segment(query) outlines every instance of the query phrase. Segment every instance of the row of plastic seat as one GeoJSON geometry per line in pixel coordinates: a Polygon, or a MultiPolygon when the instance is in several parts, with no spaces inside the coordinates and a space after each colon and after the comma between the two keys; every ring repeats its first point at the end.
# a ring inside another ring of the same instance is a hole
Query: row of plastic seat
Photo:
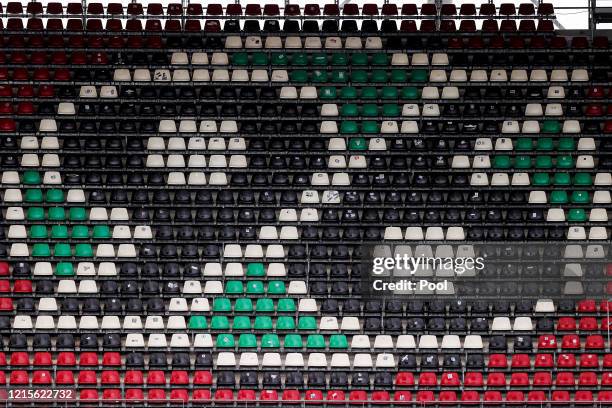
{"type": "MultiPolygon", "coordinates": [[[[301,7],[296,4],[287,4],[283,6],[283,14],[278,4],[265,4],[262,9],[261,4],[246,4],[244,11],[240,3],[225,5],[225,14],[221,4],[211,3],[204,5],[197,3],[190,3],[184,9],[182,3],[170,3],[165,7],[160,3],[147,3],[145,12],[143,5],[139,3],[128,3],[125,11],[122,3],[108,3],[105,12],[103,3],[88,3],[86,10],[81,3],[67,3],[65,6],[58,2],[51,2],[45,5],[38,2],[29,2],[24,6],[21,2],[11,1],[6,4],[6,14],[40,14],[59,15],[63,14],[72,15],[98,15],[105,14],[113,16],[121,15],[138,16],[142,15],[153,16],[158,16],[166,14],[170,16],[195,16],[199,15],[220,16],[224,14],[228,16],[254,16],[300,16],[321,16],[321,5],[312,3],[301,7]]],[[[328,16],[355,16],[359,15],[370,16],[379,15],[379,6],[375,3],[366,3],[360,8],[358,4],[344,4],[340,14],[340,8],[336,3],[322,5],[322,14],[328,16]]],[[[503,3],[497,8],[494,4],[484,3],[480,5],[479,16],[495,16],[498,11],[500,16],[509,16],[517,14],[517,10],[514,3],[503,3]]],[[[424,16],[453,16],[457,15],[457,7],[453,4],[443,4],[439,11],[434,3],[425,3],[420,6],[420,14],[424,16]]],[[[518,8],[518,15],[523,16],[531,16],[536,15],[536,9],[532,3],[521,3],[518,8]]],[[[459,11],[459,16],[473,16],[477,14],[475,4],[462,4],[459,11]]],[[[554,14],[554,8],[552,3],[543,3],[538,6],[537,15],[550,16],[554,14]]],[[[413,16],[419,14],[416,4],[401,4],[401,14],[413,16]]],[[[382,15],[389,16],[398,15],[398,5],[391,3],[382,6],[382,15]]],[[[0,4],[0,13],[4,12],[0,4]]]]}

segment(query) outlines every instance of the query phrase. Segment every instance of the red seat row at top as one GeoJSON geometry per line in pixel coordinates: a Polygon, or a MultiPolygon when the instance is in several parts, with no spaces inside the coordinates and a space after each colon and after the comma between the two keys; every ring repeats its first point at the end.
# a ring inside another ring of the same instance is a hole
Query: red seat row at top
{"type": "MultiPolygon", "coordinates": [[[[400,9],[397,4],[383,4],[380,10],[378,5],[373,3],[363,4],[360,14],[359,4],[343,4],[342,9],[336,4],[326,4],[321,8],[319,4],[307,4],[302,8],[296,4],[289,4],[284,7],[284,16],[318,16],[322,14],[326,16],[356,16],[360,15],[371,16],[381,15],[386,16],[404,15],[408,16],[435,16],[439,14],[443,16],[494,16],[498,14],[502,16],[535,16],[550,16],[554,14],[554,8],[552,3],[542,3],[536,9],[533,3],[522,3],[517,7],[512,3],[502,3],[498,9],[494,4],[486,3],[482,4],[478,7],[474,4],[462,4],[459,9],[453,4],[443,4],[439,11],[435,4],[423,4],[420,8],[420,14],[416,4],[402,4],[400,9]]],[[[104,15],[105,11],[102,3],[89,3],[85,10],[81,3],[68,3],[65,10],[61,2],[49,2],[45,9],[41,2],[29,2],[25,6],[20,2],[8,2],[6,6],[6,14],[18,14],[81,15],[85,13],[89,15],[104,15]]],[[[210,3],[205,8],[202,4],[196,3],[188,4],[185,8],[179,3],[170,3],[165,10],[167,15],[174,16],[186,15],[191,16],[220,16],[224,15],[223,4],[210,3]]],[[[124,15],[137,16],[144,15],[157,16],[164,15],[164,6],[159,3],[151,3],[144,7],[139,3],[129,3],[124,10],[123,4],[110,2],[106,8],[106,15],[124,15]]],[[[277,16],[281,15],[281,10],[278,4],[247,4],[244,9],[241,4],[228,4],[225,8],[225,15],[230,16],[277,16]]],[[[0,13],[4,12],[0,3],[0,13]]]]}

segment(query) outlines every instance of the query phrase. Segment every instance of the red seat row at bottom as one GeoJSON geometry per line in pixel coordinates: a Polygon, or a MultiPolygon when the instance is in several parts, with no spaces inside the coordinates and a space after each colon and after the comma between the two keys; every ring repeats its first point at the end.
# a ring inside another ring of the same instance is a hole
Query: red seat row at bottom
{"type": "MultiPolygon", "coordinates": [[[[603,402],[612,402],[612,391],[603,391],[595,392],[588,390],[581,390],[573,392],[561,390],[556,390],[549,393],[544,391],[488,391],[482,392],[467,390],[462,392],[421,390],[417,392],[405,391],[388,392],[383,390],[370,392],[359,390],[346,391],[338,390],[307,390],[303,392],[296,390],[265,390],[258,392],[254,390],[245,389],[236,391],[228,389],[217,389],[214,393],[207,389],[173,389],[168,392],[163,389],[149,389],[145,391],[137,388],[127,388],[123,393],[121,389],[81,389],[77,397],[81,400],[99,400],[110,401],[117,400],[138,401],[146,399],[149,403],[162,402],[214,401],[216,403],[226,403],[250,401],[269,402],[291,402],[311,404],[322,403],[347,403],[351,404],[374,403],[389,403],[398,404],[418,402],[423,404],[432,403],[445,403],[460,402],[470,404],[484,403],[494,405],[498,403],[523,404],[538,404],[544,402],[568,402],[572,401],[580,403],[603,402]]],[[[0,398],[6,399],[6,392],[0,398]]]]}

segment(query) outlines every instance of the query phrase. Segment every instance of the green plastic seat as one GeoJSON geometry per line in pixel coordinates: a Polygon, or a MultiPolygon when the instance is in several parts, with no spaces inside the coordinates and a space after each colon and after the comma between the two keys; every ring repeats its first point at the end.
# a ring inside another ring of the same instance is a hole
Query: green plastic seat
{"type": "Polygon", "coordinates": [[[66,217],[65,210],[64,208],[60,207],[53,207],[48,209],[48,219],[52,221],[64,221],[66,217]]]}
{"type": "Polygon", "coordinates": [[[261,347],[264,348],[272,348],[279,349],[280,347],[280,341],[278,337],[278,335],[270,333],[266,334],[264,334],[261,338],[261,347]]]}
{"type": "Polygon", "coordinates": [[[267,293],[270,295],[282,295],[286,293],[286,289],[285,284],[283,281],[273,280],[275,281],[270,281],[268,282],[267,293]]]}
{"type": "Polygon", "coordinates": [[[263,282],[259,281],[248,281],[246,285],[246,293],[249,294],[263,294],[264,292],[264,287],[263,282]]]}
{"type": "Polygon", "coordinates": [[[516,156],[515,159],[514,164],[514,168],[519,169],[527,169],[531,168],[531,157],[529,156],[516,156]]]}
{"type": "Polygon", "coordinates": [[[231,61],[233,65],[244,66],[248,65],[249,61],[248,53],[244,52],[234,52],[231,57],[231,61]]]}
{"type": "Polygon", "coordinates": [[[570,209],[568,212],[567,216],[567,220],[570,222],[584,222],[588,220],[587,214],[586,213],[584,209],[570,209]]]}
{"type": "Polygon", "coordinates": [[[307,71],[303,70],[294,70],[290,72],[289,76],[291,81],[294,82],[303,83],[308,81],[308,75],[307,71]]]}
{"type": "Polygon", "coordinates": [[[43,194],[41,189],[27,189],[25,193],[24,199],[26,202],[33,203],[41,203],[43,200],[43,194]]]}
{"type": "Polygon", "coordinates": [[[381,98],[387,100],[394,100],[398,98],[398,90],[396,87],[392,86],[386,86],[381,89],[381,98]]]}
{"type": "Polygon", "coordinates": [[[310,334],[312,335],[308,335],[306,344],[307,348],[310,348],[321,349],[326,347],[325,340],[323,336],[319,334],[310,334]]]}
{"type": "Polygon", "coordinates": [[[374,69],[372,72],[371,78],[371,82],[376,83],[386,83],[388,79],[387,71],[386,70],[374,69]]]}
{"type": "Polygon", "coordinates": [[[291,64],[295,66],[306,66],[309,64],[308,55],[304,53],[294,53],[291,57],[291,64]]]}
{"type": "Polygon", "coordinates": [[[552,191],[550,194],[550,198],[549,200],[551,204],[564,204],[568,203],[568,196],[566,191],[556,190],[557,191],[552,191]]]}
{"type": "Polygon", "coordinates": [[[590,199],[589,194],[587,191],[573,191],[571,197],[571,202],[574,204],[586,204],[590,203],[590,199]]]}
{"type": "Polygon", "coordinates": [[[516,142],[515,147],[514,145],[515,150],[522,151],[531,151],[533,146],[533,142],[531,138],[518,138],[516,142]]]}
{"type": "Polygon", "coordinates": [[[213,306],[212,308],[213,312],[230,312],[232,309],[232,307],[230,299],[221,297],[222,298],[215,298],[213,301],[213,306]]]}
{"type": "Polygon", "coordinates": [[[550,177],[548,173],[535,173],[532,178],[532,185],[537,186],[546,186],[550,185],[550,177]]]}
{"type": "Polygon", "coordinates": [[[53,254],[56,257],[68,257],[72,256],[72,253],[70,245],[65,243],[57,243],[54,245],[54,249],[53,254]]]}
{"type": "Polygon", "coordinates": [[[342,105],[340,112],[341,116],[347,117],[351,117],[358,116],[359,112],[358,107],[356,104],[348,103],[350,104],[346,104],[342,105]]]}
{"type": "Polygon", "coordinates": [[[216,346],[219,348],[231,348],[235,347],[235,342],[234,337],[232,334],[224,333],[218,335],[216,341],[216,346]]]}
{"type": "Polygon", "coordinates": [[[272,53],[271,58],[271,65],[276,66],[283,66],[288,64],[289,60],[286,53],[281,53],[275,52],[277,53],[272,53]]]}
{"type": "Polygon", "coordinates": [[[325,53],[314,53],[312,54],[311,55],[311,64],[313,65],[326,66],[328,65],[328,61],[327,54],[325,53]]]}
{"type": "Polygon", "coordinates": [[[408,82],[408,74],[406,70],[398,69],[394,69],[392,70],[391,71],[391,82],[398,83],[403,83],[408,82]]]}
{"type": "Polygon", "coordinates": [[[62,190],[58,189],[48,189],[46,193],[45,201],[51,203],[60,203],[64,202],[65,196],[64,198],[64,193],[62,190]]]}
{"type": "Polygon", "coordinates": [[[66,262],[59,262],[56,264],[55,271],[55,275],[62,276],[71,276],[75,275],[74,267],[73,267],[72,263],[66,262]]]}
{"type": "Polygon", "coordinates": [[[561,137],[563,138],[559,138],[558,145],[558,150],[565,151],[574,151],[575,149],[575,143],[573,138],[565,137],[561,137]]]}
{"type": "Polygon", "coordinates": [[[53,225],[51,229],[51,237],[54,239],[67,239],[69,235],[68,231],[68,227],[65,225],[53,225]]]}
{"type": "Polygon", "coordinates": [[[188,327],[189,329],[198,330],[207,329],[208,325],[207,326],[207,321],[205,316],[201,316],[196,315],[192,316],[191,316],[188,322],[188,327]]]}
{"type": "Polygon", "coordinates": [[[508,169],[512,167],[512,161],[510,157],[505,155],[501,155],[499,156],[495,156],[493,162],[493,167],[495,168],[504,169],[508,169]]]}
{"type": "Polygon", "coordinates": [[[303,343],[302,338],[300,335],[296,334],[289,334],[285,336],[284,341],[284,347],[287,348],[301,348],[303,347],[303,343]]]}
{"type": "Polygon", "coordinates": [[[252,312],[253,310],[253,304],[251,299],[249,298],[238,298],[240,299],[236,299],[234,307],[236,312],[252,312]]]}
{"type": "Polygon", "coordinates": [[[365,138],[351,138],[349,141],[349,149],[352,150],[361,150],[359,151],[367,150],[368,147],[365,138]]]}
{"type": "Polygon", "coordinates": [[[557,121],[551,120],[547,120],[542,123],[542,127],[541,128],[543,133],[560,133],[561,131],[561,124],[557,121]]]}
{"type": "Polygon", "coordinates": [[[371,65],[382,66],[387,66],[389,62],[388,59],[388,55],[385,53],[376,53],[372,55],[371,65]]]}
{"type": "Polygon", "coordinates": [[[410,78],[411,82],[426,82],[428,79],[428,75],[429,77],[427,70],[423,69],[412,69],[410,78]]]}
{"type": "Polygon", "coordinates": [[[553,161],[551,156],[543,155],[541,156],[537,156],[535,166],[539,169],[551,169],[553,166],[553,161]]]}
{"type": "Polygon", "coordinates": [[[571,184],[570,174],[566,173],[555,173],[553,177],[553,181],[554,185],[558,185],[567,186],[571,184]]]}
{"type": "Polygon", "coordinates": [[[291,316],[279,316],[277,319],[276,325],[276,329],[279,330],[294,330],[295,328],[295,321],[293,317],[291,316]]]}
{"type": "Polygon", "coordinates": [[[30,228],[29,233],[29,237],[32,238],[38,239],[47,238],[48,234],[47,227],[43,225],[32,225],[30,228]]]}
{"type": "Polygon", "coordinates": [[[251,329],[251,322],[249,317],[247,316],[235,316],[232,323],[232,329],[235,330],[247,330],[251,329]]]}
{"type": "Polygon", "coordinates": [[[363,121],[362,124],[362,133],[369,134],[375,134],[380,132],[380,130],[378,122],[374,121],[363,121]]]}
{"type": "Polygon", "coordinates": [[[278,312],[282,312],[287,313],[294,312],[296,311],[296,307],[294,299],[290,298],[280,298],[277,305],[278,312]]]}
{"type": "Polygon", "coordinates": [[[267,54],[263,52],[256,52],[252,54],[252,65],[259,66],[266,66],[269,64],[269,60],[267,54]]]}
{"type": "Polygon", "coordinates": [[[591,174],[587,173],[576,173],[574,177],[574,179],[573,184],[579,186],[590,186],[594,183],[593,182],[591,174]]]}
{"type": "Polygon", "coordinates": [[[221,315],[216,315],[211,317],[210,329],[215,330],[228,330],[230,327],[229,318],[228,320],[227,316],[221,315]]]}
{"type": "Polygon", "coordinates": [[[323,83],[328,82],[328,74],[326,70],[318,70],[318,69],[312,71],[312,82],[317,83],[323,83]]]}
{"type": "Polygon", "coordinates": [[[348,341],[345,335],[339,334],[335,334],[330,336],[329,340],[329,344],[330,348],[335,349],[347,349],[348,347],[348,341]]]}
{"type": "Polygon", "coordinates": [[[95,225],[93,228],[92,235],[94,239],[107,239],[112,237],[111,232],[109,226],[105,225],[95,225]]]}
{"type": "Polygon", "coordinates": [[[574,162],[572,156],[568,155],[560,155],[562,156],[557,156],[557,158],[556,162],[557,168],[563,169],[567,169],[575,167],[574,166],[574,162]]]}
{"type": "Polygon", "coordinates": [[[23,173],[22,178],[22,182],[23,184],[32,185],[36,185],[41,183],[41,180],[40,173],[37,171],[28,170],[23,173]]]}
{"type": "Polygon", "coordinates": [[[274,302],[272,299],[268,298],[258,298],[256,304],[256,309],[255,307],[256,312],[260,312],[270,313],[274,312],[275,308],[274,307],[274,302]]]}
{"type": "Polygon", "coordinates": [[[348,82],[349,80],[349,76],[347,72],[343,70],[333,70],[331,74],[331,82],[339,84],[343,84],[348,82]]]}
{"type": "Polygon", "coordinates": [[[258,277],[265,276],[266,273],[265,270],[263,263],[251,263],[247,264],[247,269],[246,276],[251,277],[258,277]]]}
{"type": "Polygon", "coordinates": [[[240,281],[227,281],[225,287],[225,293],[228,294],[240,294],[244,293],[244,286],[242,282],[240,281]]]}
{"type": "Polygon", "coordinates": [[[266,315],[257,315],[255,318],[254,325],[254,329],[257,330],[272,330],[273,328],[273,324],[272,319],[270,316],[266,315]]]}
{"type": "Polygon", "coordinates": [[[359,129],[356,121],[342,121],[340,127],[340,133],[345,134],[351,134],[358,133],[359,129]]]}
{"type": "Polygon", "coordinates": [[[357,90],[355,87],[349,86],[345,86],[347,87],[343,87],[340,91],[340,98],[343,99],[347,99],[352,100],[357,98],[358,94],[357,90]]]}
{"type": "Polygon", "coordinates": [[[348,58],[346,54],[338,53],[333,53],[332,56],[331,61],[331,65],[336,66],[346,66],[348,63],[348,58]]]}
{"type": "Polygon", "coordinates": [[[90,244],[80,243],[75,246],[75,255],[78,257],[93,257],[94,254],[92,246],[90,244]]]}
{"type": "Polygon", "coordinates": [[[85,239],[89,238],[89,230],[87,226],[81,225],[77,225],[72,228],[72,230],[71,237],[75,239],[85,239]]]}
{"type": "Polygon", "coordinates": [[[356,69],[351,72],[350,78],[351,82],[356,83],[367,83],[368,81],[368,72],[364,70],[360,70],[356,69]]]}
{"type": "Polygon", "coordinates": [[[539,138],[537,141],[536,149],[540,151],[552,151],[554,148],[554,143],[552,138],[548,138],[544,137],[546,138],[539,138]]]}
{"type": "Polygon", "coordinates": [[[368,104],[364,104],[362,107],[362,116],[369,117],[377,117],[378,115],[378,105],[369,103],[368,104]]]}
{"type": "Polygon", "coordinates": [[[28,208],[26,213],[26,217],[28,221],[35,221],[44,220],[45,218],[45,211],[43,208],[39,207],[31,207],[29,208],[28,208]]]}
{"type": "Polygon", "coordinates": [[[367,54],[363,53],[356,52],[351,54],[351,64],[357,66],[368,65],[368,58],[367,54]]]}
{"type": "Polygon", "coordinates": [[[413,87],[403,87],[401,91],[401,98],[411,100],[418,99],[419,95],[419,92],[417,88],[413,87]]]}
{"type": "Polygon", "coordinates": [[[392,116],[390,117],[400,116],[401,112],[401,107],[400,109],[399,105],[393,104],[384,104],[382,110],[382,115],[385,116],[392,116]]]}
{"type": "Polygon", "coordinates": [[[310,316],[300,316],[298,319],[298,330],[316,330],[317,328],[316,320],[314,317],[310,316]]]}
{"type": "Polygon", "coordinates": [[[87,212],[85,208],[79,207],[71,207],[69,211],[69,217],[71,221],[85,221],[88,219],[87,212]]]}
{"type": "Polygon", "coordinates": [[[239,336],[239,340],[238,345],[241,348],[256,348],[257,346],[257,339],[255,335],[254,334],[244,333],[239,336]]]}
{"type": "Polygon", "coordinates": [[[44,243],[34,243],[32,247],[31,255],[34,257],[50,257],[51,255],[51,250],[48,244],[44,243]]]}
{"type": "Polygon", "coordinates": [[[323,87],[319,88],[319,98],[322,99],[335,99],[337,95],[337,92],[335,87],[323,87]]]}
{"type": "Polygon", "coordinates": [[[377,99],[378,97],[378,92],[376,87],[366,86],[361,89],[361,99],[377,99]]]}

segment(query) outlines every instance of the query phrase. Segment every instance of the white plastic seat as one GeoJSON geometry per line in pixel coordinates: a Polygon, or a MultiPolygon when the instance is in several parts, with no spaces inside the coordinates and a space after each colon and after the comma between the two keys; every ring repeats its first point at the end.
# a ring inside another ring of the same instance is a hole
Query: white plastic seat
{"type": "Polygon", "coordinates": [[[368,49],[382,49],[383,45],[382,41],[380,37],[367,37],[365,43],[365,48],[368,49]]]}
{"type": "Polygon", "coordinates": [[[542,105],[538,103],[530,103],[526,105],[525,112],[525,116],[542,116],[543,112],[542,105]]]}
{"type": "Polygon", "coordinates": [[[407,54],[403,53],[393,53],[391,60],[391,65],[394,66],[405,66],[409,65],[409,58],[407,54]]]}
{"type": "Polygon", "coordinates": [[[311,37],[306,37],[304,41],[304,48],[307,49],[321,49],[323,45],[320,37],[315,37],[309,36],[311,37]]]}
{"type": "Polygon", "coordinates": [[[238,49],[243,47],[242,41],[240,37],[241,36],[227,36],[226,39],[225,44],[225,48],[230,49],[238,49]]]}
{"type": "Polygon", "coordinates": [[[514,69],[511,71],[510,80],[512,82],[524,82],[528,81],[528,75],[526,70],[524,69],[514,69]]]}
{"type": "Polygon", "coordinates": [[[345,41],[344,47],[347,49],[361,49],[362,47],[362,42],[360,37],[347,37],[345,41]]]}
{"type": "Polygon", "coordinates": [[[478,69],[472,71],[470,75],[470,82],[484,82],[488,80],[488,76],[486,70],[478,69]]]}
{"type": "Polygon", "coordinates": [[[467,82],[468,79],[466,71],[462,69],[453,69],[450,74],[450,82],[467,82]]]}
{"type": "Polygon", "coordinates": [[[412,56],[412,65],[415,66],[420,66],[429,65],[429,59],[427,54],[425,53],[414,53],[412,56]]]}
{"type": "Polygon", "coordinates": [[[444,66],[449,65],[449,59],[447,54],[445,53],[435,53],[432,55],[431,64],[434,66],[444,66]]]}
{"type": "Polygon", "coordinates": [[[571,81],[574,82],[579,82],[588,81],[589,77],[588,73],[586,69],[574,69],[572,72],[571,77],[571,81]]]}
{"type": "Polygon", "coordinates": [[[495,82],[507,82],[508,80],[507,74],[505,70],[501,69],[492,69],[491,72],[490,77],[490,81],[495,82]]]}

